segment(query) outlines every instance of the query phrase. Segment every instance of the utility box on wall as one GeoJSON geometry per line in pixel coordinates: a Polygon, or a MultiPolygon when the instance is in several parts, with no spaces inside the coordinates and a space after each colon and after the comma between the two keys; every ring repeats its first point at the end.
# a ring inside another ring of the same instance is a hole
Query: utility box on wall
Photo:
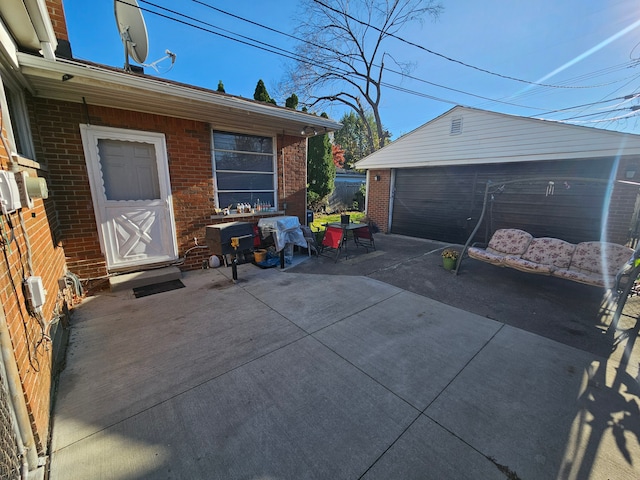
{"type": "Polygon", "coordinates": [[[16,179],[15,174],[12,172],[4,170],[0,170],[0,203],[3,214],[11,213],[22,207],[20,199],[20,193],[16,179]]]}

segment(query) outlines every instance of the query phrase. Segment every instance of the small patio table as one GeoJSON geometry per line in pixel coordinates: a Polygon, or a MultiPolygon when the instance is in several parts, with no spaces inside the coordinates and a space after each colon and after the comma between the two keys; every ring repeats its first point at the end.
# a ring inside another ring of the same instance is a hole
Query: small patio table
{"type": "Polygon", "coordinates": [[[326,224],[327,229],[331,228],[336,229],[342,229],[343,234],[342,239],[342,245],[345,251],[345,258],[349,257],[348,256],[347,241],[350,235],[357,247],[358,244],[354,235],[354,231],[364,228],[368,228],[368,225],[363,223],[339,223],[335,223],[330,223],[326,224]]]}

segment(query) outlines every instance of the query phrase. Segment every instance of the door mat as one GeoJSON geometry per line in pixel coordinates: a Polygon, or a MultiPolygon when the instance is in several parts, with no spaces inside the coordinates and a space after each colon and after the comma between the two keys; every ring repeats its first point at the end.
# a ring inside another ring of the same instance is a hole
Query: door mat
{"type": "Polygon", "coordinates": [[[134,297],[139,298],[160,293],[186,287],[185,286],[180,279],[173,280],[164,282],[141,287],[133,288],[134,297]]]}

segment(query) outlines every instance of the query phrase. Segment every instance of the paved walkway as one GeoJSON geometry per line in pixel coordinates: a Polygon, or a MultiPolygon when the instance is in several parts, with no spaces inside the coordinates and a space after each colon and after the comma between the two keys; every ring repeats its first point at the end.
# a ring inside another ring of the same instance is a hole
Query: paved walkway
{"type": "Polygon", "coordinates": [[[605,479],[640,478],[638,357],[602,356],[455,307],[366,276],[295,273],[298,267],[285,271],[241,265],[238,284],[230,282],[230,268],[189,272],[182,278],[186,288],[137,299],[130,292],[104,293],[86,300],[74,314],[66,368],[62,373],[54,416],[50,479],[334,479],[605,479]]]}

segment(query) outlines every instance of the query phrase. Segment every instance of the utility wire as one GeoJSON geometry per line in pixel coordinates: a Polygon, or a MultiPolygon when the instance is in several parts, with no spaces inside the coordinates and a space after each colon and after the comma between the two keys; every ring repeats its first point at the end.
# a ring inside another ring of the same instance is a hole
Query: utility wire
{"type": "Polygon", "coordinates": [[[540,114],[541,115],[548,115],[552,114],[585,107],[592,106],[617,100],[627,100],[639,97],[636,93],[632,95],[629,95],[620,97],[616,97],[608,100],[602,100],[588,103],[580,105],[558,109],[548,111],[540,114]]]}
{"type": "MultiPolygon", "coordinates": [[[[221,37],[233,41],[309,65],[326,70],[328,66],[277,46],[221,28],[202,20],[162,6],[146,0],[140,0],[141,2],[175,15],[207,26],[207,28],[142,7],[137,8],[150,13],[221,37]],[[210,29],[216,29],[228,34],[223,34],[210,29]]],[[[387,68],[388,72],[423,83],[473,97],[489,101],[523,108],[549,111],[535,116],[537,117],[574,109],[626,98],[623,97],[553,110],[529,106],[482,96],[469,92],[428,81],[411,75],[387,68]]],[[[330,52],[334,54],[341,53],[328,47],[316,44],[287,33],[217,8],[199,0],[191,0],[196,3],[221,13],[270,31],[330,52]]],[[[455,105],[459,105],[462,103],[448,99],[431,95],[381,81],[381,86],[401,92],[444,103],[455,105]]],[[[604,75],[610,69],[628,68],[628,64],[621,64],[594,72],[590,75],[604,75]]],[[[523,80],[523,82],[543,87],[566,88],[588,88],[586,87],[563,87],[559,85],[540,84],[523,80]]],[[[335,67],[331,69],[347,77],[351,76],[351,72],[335,67]]],[[[357,22],[380,31],[376,28],[347,15],[350,18],[357,22]]],[[[335,12],[339,12],[317,0],[313,1],[335,12]]],[[[373,67],[382,68],[380,65],[372,64],[373,67]]],[[[634,66],[639,62],[631,62],[634,66]]],[[[603,115],[607,112],[598,112],[603,115]]],[[[495,75],[508,78],[499,74],[495,75]]],[[[412,42],[404,41],[411,44],[412,42]]]]}
{"type": "MultiPolygon", "coordinates": [[[[299,42],[305,43],[320,49],[326,50],[335,54],[342,55],[342,53],[323,45],[318,44],[260,23],[218,8],[200,0],[191,0],[192,2],[203,6],[220,13],[250,24],[284,36],[299,42]]],[[[563,86],[570,82],[574,82],[612,73],[618,70],[628,68],[632,66],[637,66],[640,61],[639,59],[632,59],[632,61],[612,66],[593,72],[586,73],[579,76],[562,81],[552,86],[563,86]]],[[[624,80],[623,78],[604,84],[598,85],[591,87],[578,87],[581,88],[592,88],[606,86],[624,80]]],[[[409,78],[416,79],[415,77],[388,69],[388,71],[405,76],[409,78]]],[[[449,88],[434,83],[433,85],[443,88],[449,88]]],[[[533,82],[528,82],[541,86],[547,86],[544,84],[540,84],[533,82]]],[[[458,91],[468,95],[474,95],[468,92],[458,91]]],[[[146,0],[141,0],[142,2],[152,4],[146,0]]],[[[368,24],[363,24],[372,28],[376,28],[368,24]]],[[[430,83],[421,79],[416,80],[430,83]]],[[[499,101],[490,98],[491,101],[499,101]]],[[[353,21],[363,22],[355,19],[353,21]]],[[[334,9],[333,12],[340,12],[334,9]]],[[[324,6],[321,2],[316,2],[324,6]]]]}
{"type": "Polygon", "coordinates": [[[326,4],[319,0],[312,0],[316,3],[334,12],[344,16],[362,25],[375,30],[388,36],[396,39],[402,42],[454,63],[485,73],[502,78],[531,85],[565,89],[577,89],[596,88],[610,85],[610,83],[590,86],[569,86],[565,85],[540,83],[526,80],[502,74],[478,67],[434,51],[416,43],[408,40],[389,32],[385,32],[380,28],[358,19],[345,12],[336,9],[326,4]]]}
{"type": "Polygon", "coordinates": [[[562,120],[555,120],[559,122],[578,124],[599,123],[606,122],[610,122],[628,119],[640,115],[640,111],[632,111],[630,113],[611,118],[592,120],[583,120],[585,121],[577,120],[568,121],[562,120]]]}
{"type": "Polygon", "coordinates": [[[609,110],[605,112],[598,112],[587,114],[580,115],[567,118],[563,120],[572,120],[576,119],[589,117],[608,114],[615,112],[628,111],[630,110],[633,111],[637,110],[637,108],[630,107],[628,108],[620,108],[609,110]]]}
{"type": "MultiPolygon", "coordinates": [[[[312,42],[282,31],[248,19],[213,6],[201,0],[192,0],[192,2],[203,6],[219,13],[284,36],[293,40],[310,45],[319,49],[325,50],[334,54],[342,55],[341,53],[329,47],[312,42]]],[[[501,99],[497,99],[476,94],[444,85],[436,83],[388,68],[388,72],[413,80],[440,88],[444,89],[490,102],[536,110],[550,110],[543,108],[529,106],[501,99]]],[[[559,87],[570,82],[574,82],[612,73],[618,70],[629,68],[638,64],[638,60],[626,63],[620,64],[605,68],[594,72],[586,73],[580,76],[560,82],[556,85],[559,87]]],[[[447,103],[459,103],[434,97],[397,86],[391,85],[387,83],[385,86],[407,93],[429,98],[447,103]]],[[[618,79],[598,86],[604,86],[619,82],[625,79],[618,79]]],[[[372,63],[372,67],[381,68],[381,66],[372,63]]],[[[316,2],[326,7],[331,8],[320,2],[316,2]]],[[[145,0],[140,0],[146,3],[151,3],[145,0]]],[[[536,84],[534,85],[545,86],[544,84],[536,84]]],[[[334,8],[333,12],[338,12],[334,8]]],[[[578,107],[569,107],[569,109],[574,108],[578,107]]],[[[567,88],[573,88],[568,85],[567,88]]],[[[627,79],[634,75],[630,75],[627,79]]]]}
{"type": "MultiPolygon", "coordinates": [[[[321,64],[295,53],[250,37],[239,34],[196,18],[162,6],[146,0],[139,1],[170,13],[224,32],[231,34],[248,41],[261,45],[268,48],[256,47],[272,53],[278,54],[287,58],[328,70],[327,65],[321,64]],[[278,50],[283,53],[278,53],[269,49],[278,50]]],[[[528,109],[539,110],[547,110],[544,108],[530,106],[484,96],[436,83],[401,72],[390,68],[386,68],[387,72],[440,88],[487,101],[497,103],[528,109]]],[[[193,2],[204,6],[218,12],[295,40],[338,55],[343,55],[334,49],[311,42],[279,30],[272,28],[225,11],[198,0],[192,0],[193,2]]],[[[455,105],[460,103],[426,94],[387,83],[382,83],[383,86],[407,93],[455,105]]],[[[194,25],[193,26],[228,39],[235,39],[194,25]]],[[[171,17],[140,7],[140,9],[170,19],[171,17]]],[[[339,73],[349,76],[349,72],[338,68],[339,73]]],[[[372,63],[371,67],[382,68],[382,66],[372,63]]],[[[236,40],[248,46],[253,44],[236,40]]],[[[187,25],[191,24],[174,19],[187,25]]]]}

